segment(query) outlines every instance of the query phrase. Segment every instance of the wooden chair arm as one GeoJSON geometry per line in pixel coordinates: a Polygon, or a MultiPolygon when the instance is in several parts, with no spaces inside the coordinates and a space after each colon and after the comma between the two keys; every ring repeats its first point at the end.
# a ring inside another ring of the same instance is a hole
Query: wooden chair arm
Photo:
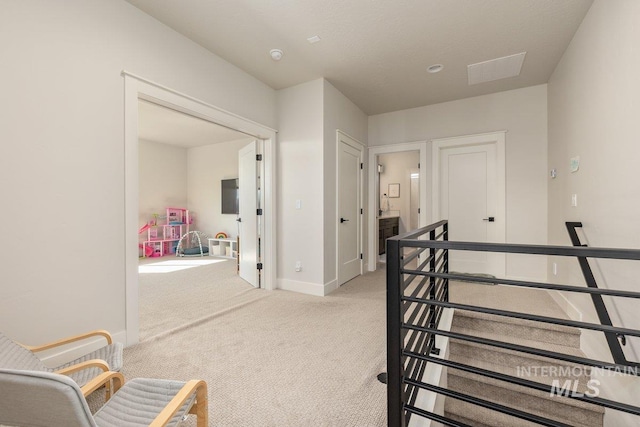
{"type": "Polygon", "coordinates": [[[46,350],[78,341],[86,339],[92,337],[97,336],[101,336],[105,338],[108,344],[112,344],[113,340],[111,335],[108,331],[104,330],[96,330],[61,339],[56,341],[41,345],[35,346],[30,346],[22,344],[21,345],[29,350],[33,352],[37,352],[46,350]]]}
{"type": "Polygon", "coordinates": [[[60,369],[54,372],[58,374],[68,375],[71,373],[79,371],[84,369],[95,368],[100,368],[104,373],[110,370],[108,363],[106,361],[99,359],[92,359],[83,362],[60,369]]]}
{"type": "Polygon", "coordinates": [[[111,393],[115,393],[121,388],[125,381],[124,377],[121,373],[109,371],[110,372],[104,372],[90,381],[81,388],[82,393],[86,397],[93,392],[104,385],[109,385],[109,382],[113,380],[113,388],[111,393]]]}
{"type": "Polygon", "coordinates": [[[187,382],[174,398],[170,401],[150,425],[149,427],[164,427],[195,391],[196,399],[193,406],[189,412],[197,414],[197,427],[208,427],[208,402],[207,385],[205,381],[199,380],[192,380],[187,382]]]}

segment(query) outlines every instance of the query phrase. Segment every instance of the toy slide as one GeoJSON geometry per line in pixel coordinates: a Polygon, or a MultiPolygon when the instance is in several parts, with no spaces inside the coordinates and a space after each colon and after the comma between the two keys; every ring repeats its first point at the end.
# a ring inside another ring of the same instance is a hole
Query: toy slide
{"type": "MultiPolygon", "coordinates": [[[[144,250],[144,252],[146,257],[150,257],[153,255],[154,251],[152,247],[147,245],[139,244],[139,248],[144,250]]],[[[139,234],[141,234],[151,227],[148,223],[147,223],[139,229],[139,234]]]]}
{"type": "Polygon", "coordinates": [[[139,248],[144,249],[145,255],[146,257],[150,257],[153,255],[154,251],[152,247],[147,245],[139,244],[139,248]]]}

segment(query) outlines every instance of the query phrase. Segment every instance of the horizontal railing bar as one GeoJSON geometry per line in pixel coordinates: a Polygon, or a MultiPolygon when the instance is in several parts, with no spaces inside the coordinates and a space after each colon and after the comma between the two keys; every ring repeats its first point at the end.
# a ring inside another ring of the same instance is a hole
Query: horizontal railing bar
{"type": "Polygon", "coordinates": [[[402,257],[402,266],[403,266],[410,262],[414,259],[418,257],[419,255],[427,250],[427,248],[418,248],[410,254],[405,256],[404,254],[402,257]]]}
{"type": "Polygon", "coordinates": [[[440,394],[449,397],[464,401],[464,402],[479,406],[515,417],[539,424],[549,427],[572,427],[570,425],[542,417],[486,400],[448,389],[418,381],[412,380],[404,380],[408,383],[420,388],[440,394]]]}
{"type": "MultiPolygon", "coordinates": [[[[484,369],[469,365],[463,364],[449,360],[437,358],[432,356],[419,354],[407,351],[403,351],[403,356],[419,359],[448,367],[483,376],[542,391],[551,394],[554,390],[552,386],[545,384],[484,369]]],[[[634,406],[611,400],[597,397],[591,397],[581,394],[575,393],[568,393],[570,394],[561,396],[600,406],[625,412],[635,415],[640,415],[640,407],[634,406]]]]}
{"type": "MultiPolygon", "coordinates": [[[[429,279],[426,277],[422,277],[419,284],[416,287],[411,294],[411,296],[415,297],[424,286],[427,282],[429,279]]],[[[406,290],[413,281],[416,278],[414,277],[410,279],[409,279],[403,283],[403,291],[407,291],[406,290]]]]}
{"type": "Polygon", "coordinates": [[[423,327],[402,323],[401,328],[406,329],[412,329],[444,336],[455,339],[506,349],[563,361],[594,367],[628,375],[638,375],[640,364],[629,363],[628,365],[623,365],[601,361],[544,350],[536,348],[483,338],[441,330],[435,328],[423,327]]]}
{"type": "MultiPolygon", "coordinates": [[[[545,255],[594,258],[609,258],[625,260],[640,260],[640,250],[630,249],[559,246],[513,244],[446,241],[418,240],[399,240],[400,247],[421,247],[465,251],[491,252],[504,253],[513,253],[535,255],[545,255]]],[[[396,236],[388,239],[398,240],[396,236]]]]}
{"type": "MultiPolygon", "coordinates": [[[[424,274],[408,274],[409,277],[408,277],[402,281],[402,289],[404,291],[413,281],[415,279],[418,277],[422,277],[423,278],[423,282],[424,284],[424,280],[427,279],[424,274]]],[[[402,276],[401,275],[401,280],[402,280],[402,276]]],[[[425,261],[428,262],[428,261],[429,260],[425,261]]]]}
{"type": "Polygon", "coordinates": [[[432,240],[441,240],[442,237],[446,235],[446,233],[443,228],[443,231],[439,234],[436,235],[435,239],[432,240]]]}
{"type": "Polygon", "coordinates": [[[469,305],[435,300],[403,296],[400,300],[405,301],[434,305],[451,308],[488,314],[505,317],[516,318],[544,323],[587,329],[603,332],[607,332],[632,336],[640,337],[640,330],[596,324],[587,322],[528,314],[523,313],[469,305]]]}
{"type": "MultiPolygon", "coordinates": [[[[430,257],[429,257],[423,261],[417,268],[418,271],[424,271],[425,267],[430,263],[430,257]]],[[[402,267],[401,268],[402,270],[402,267]]]]}
{"type": "MultiPolygon", "coordinates": [[[[569,285],[552,284],[548,283],[513,280],[509,279],[483,277],[479,276],[460,274],[456,274],[434,273],[426,271],[417,271],[417,275],[430,277],[445,278],[452,280],[471,282],[487,283],[520,287],[535,288],[582,293],[606,295],[608,296],[632,298],[640,298],[640,292],[624,291],[595,288],[581,287],[569,285]]],[[[412,274],[414,272],[403,270],[404,274],[412,274]]]]}
{"type": "Polygon", "coordinates": [[[428,412],[416,407],[408,405],[405,405],[404,408],[407,412],[429,419],[433,420],[450,427],[472,427],[470,425],[441,416],[437,414],[428,412]]]}
{"type": "MultiPolygon", "coordinates": [[[[410,316],[409,321],[411,322],[420,314],[419,324],[423,325],[427,325],[429,323],[425,323],[425,319],[426,319],[430,310],[424,305],[424,309],[421,313],[419,310],[415,310],[410,316]]],[[[427,333],[421,332],[419,336],[417,333],[418,331],[414,331],[416,334],[411,336],[408,340],[407,344],[402,347],[407,347],[411,348],[415,342],[416,338],[423,335],[428,335],[427,333]]]]}
{"type": "Polygon", "coordinates": [[[445,225],[449,221],[445,220],[440,221],[407,233],[396,236],[391,237],[388,239],[398,240],[413,239],[445,225]]]}
{"type": "MultiPolygon", "coordinates": [[[[443,261],[445,254],[446,256],[446,251],[440,251],[440,253],[438,257],[437,255],[435,262],[437,266],[439,264],[442,259],[443,261]]],[[[438,270],[437,267],[436,270],[438,270]]]]}

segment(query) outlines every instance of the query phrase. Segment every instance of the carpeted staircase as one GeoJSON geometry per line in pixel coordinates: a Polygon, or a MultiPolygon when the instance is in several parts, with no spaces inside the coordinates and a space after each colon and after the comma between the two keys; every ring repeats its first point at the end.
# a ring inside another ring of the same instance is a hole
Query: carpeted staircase
{"type": "MultiPolygon", "coordinates": [[[[448,388],[457,391],[516,409],[578,427],[602,427],[604,410],[597,406],[516,385],[454,369],[448,369],[448,388]]],[[[586,392],[590,372],[583,366],[509,350],[457,340],[451,340],[449,360],[550,385],[557,379],[562,386],[569,379],[572,385],[577,380],[577,392],[586,392]],[[554,375],[562,367],[574,367],[566,378],[554,375]],[[525,372],[526,367],[532,368],[525,372]]],[[[578,356],[584,356],[580,349],[580,331],[573,328],[460,310],[455,311],[452,327],[453,332],[496,340],[578,356]]],[[[445,398],[445,415],[468,425],[482,427],[514,427],[539,425],[451,398],[445,398]]]]}

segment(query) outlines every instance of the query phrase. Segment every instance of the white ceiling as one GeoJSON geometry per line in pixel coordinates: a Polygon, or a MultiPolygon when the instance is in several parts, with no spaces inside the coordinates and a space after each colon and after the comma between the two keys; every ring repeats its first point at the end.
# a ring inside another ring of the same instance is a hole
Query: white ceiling
{"type": "Polygon", "coordinates": [[[271,0],[126,0],[132,4],[275,89],[281,89],[318,78],[324,77],[369,115],[426,105],[539,84],[546,83],[591,4],[592,0],[271,0]],[[527,51],[521,76],[469,86],[467,80],[467,65],[514,54],[527,51]],[[268,54],[272,48],[282,49],[285,55],[280,62],[274,62],[268,54]],[[442,63],[445,69],[437,74],[426,73],[427,66],[442,63]],[[308,43],[306,38],[318,35],[322,40],[315,44],[308,43]]]}
{"type": "Polygon", "coordinates": [[[138,122],[138,138],[144,140],[187,148],[195,147],[249,138],[249,136],[213,123],[139,99],[138,108],[139,117],[138,122]]]}

